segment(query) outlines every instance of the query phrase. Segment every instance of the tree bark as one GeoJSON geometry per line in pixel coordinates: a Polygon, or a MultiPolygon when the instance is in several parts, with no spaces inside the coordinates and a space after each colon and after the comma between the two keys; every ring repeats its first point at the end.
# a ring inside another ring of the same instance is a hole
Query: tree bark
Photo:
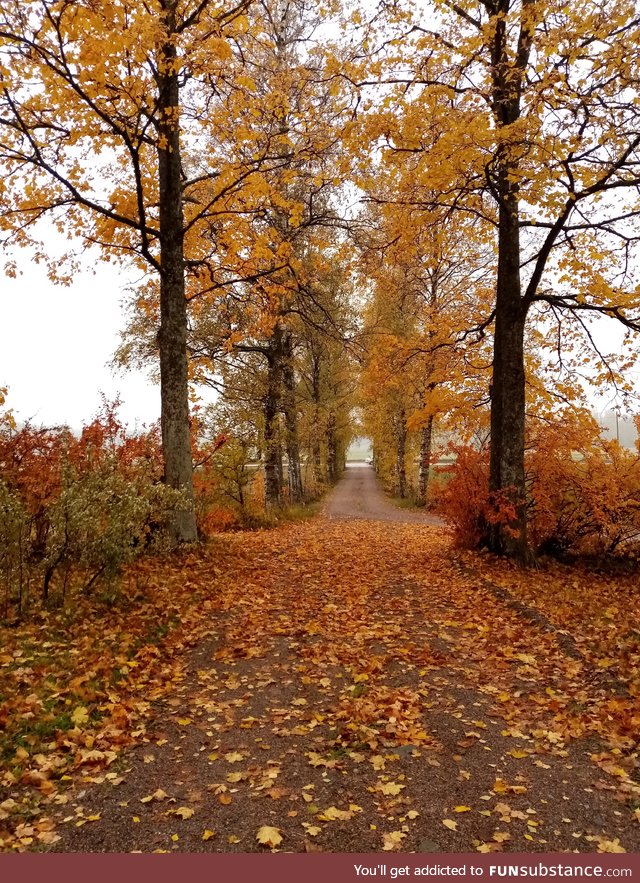
{"type": "Polygon", "coordinates": [[[282,344],[283,364],[282,370],[283,380],[283,409],[285,421],[286,439],[286,449],[288,461],[288,478],[289,498],[290,502],[296,504],[303,501],[303,491],[300,458],[300,450],[298,434],[298,419],[296,403],[295,375],[293,364],[293,349],[292,338],[290,332],[284,332],[282,344]]]}
{"type": "Polygon", "coordinates": [[[320,359],[314,359],[312,371],[312,398],[314,405],[315,419],[312,431],[311,447],[314,479],[317,484],[321,484],[325,481],[322,466],[322,457],[320,427],[321,425],[321,394],[320,371],[320,359]]]}
{"type": "Polygon", "coordinates": [[[514,512],[512,516],[504,518],[489,526],[489,544],[492,551],[515,558],[526,564],[530,557],[527,536],[526,513],[526,494],[524,460],[525,442],[525,393],[524,334],[526,315],[520,292],[519,257],[519,232],[516,218],[501,217],[506,211],[501,210],[498,270],[491,406],[490,488],[497,507],[506,504],[513,506],[514,512]]]}
{"type": "MultiPolygon", "coordinates": [[[[269,345],[267,380],[267,390],[263,401],[264,424],[265,484],[265,501],[267,508],[279,507],[282,501],[281,496],[281,457],[278,433],[278,419],[280,408],[281,386],[281,368],[279,354],[279,341],[272,338],[269,345]]],[[[274,329],[274,337],[278,332],[274,329]]]]}
{"type": "MultiPolygon", "coordinates": [[[[513,508],[513,513],[487,526],[491,551],[514,558],[526,565],[532,557],[527,538],[524,455],[525,449],[525,388],[524,339],[527,308],[522,296],[521,284],[518,169],[519,162],[518,147],[507,140],[499,143],[494,163],[493,178],[494,195],[498,204],[498,264],[496,288],[495,322],[491,406],[490,487],[497,510],[506,504],[513,508]]],[[[504,130],[513,125],[521,116],[521,90],[531,45],[531,29],[524,19],[518,42],[518,48],[513,64],[509,59],[505,18],[511,0],[499,0],[492,48],[493,112],[498,130],[504,130]]],[[[531,0],[524,0],[523,7],[531,6],[531,0]]]]}
{"type": "Polygon", "coordinates": [[[406,439],[407,435],[406,426],[406,421],[404,409],[402,409],[398,417],[396,437],[396,471],[398,496],[403,500],[406,496],[406,439]]]}
{"type": "MultiPolygon", "coordinates": [[[[159,134],[158,160],[160,252],[160,327],[158,337],[160,356],[161,404],[161,429],[166,485],[184,491],[188,505],[173,515],[169,528],[172,539],[178,543],[197,541],[193,485],[193,468],[190,431],[188,391],[187,332],[187,315],[185,293],[184,238],[179,120],[179,84],[175,64],[177,54],[175,46],[169,39],[161,48],[158,74],[159,134]]],[[[175,2],[166,3],[165,22],[170,35],[175,30],[175,2]]]]}
{"type": "Polygon", "coordinates": [[[420,500],[427,506],[428,500],[428,496],[430,472],[434,418],[431,414],[428,419],[426,425],[422,427],[420,443],[419,493],[420,500]]]}
{"type": "Polygon", "coordinates": [[[328,418],[326,431],[327,453],[327,472],[330,483],[336,483],[339,474],[338,461],[338,456],[336,434],[336,424],[335,415],[331,412],[328,418]]]}

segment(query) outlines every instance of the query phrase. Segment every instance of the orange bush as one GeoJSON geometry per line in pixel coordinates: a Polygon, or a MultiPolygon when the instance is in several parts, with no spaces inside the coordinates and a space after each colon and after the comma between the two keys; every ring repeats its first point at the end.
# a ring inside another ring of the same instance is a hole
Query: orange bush
{"type": "MultiPolygon", "coordinates": [[[[529,535],[533,547],[539,553],[560,554],[637,556],[640,552],[640,458],[637,453],[623,448],[615,441],[604,439],[597,423],[588,413],[564,414],[554,423],[541,422],[529,427],[526,459],[527,481],[527,515],[529,535]]],[[[450,474],[450,479],[436,490],[435,497],[438,510],[453,528],[456,544],[468,548],[479,548],[487,542],[489,527],[499,519],[511,519],[513,512],[506,500],[498,501],[489,491],[488,452],[463,446],[455,448],[456,462],[441,472],[450,474]]]]}
{"type": "Polygon", "coordinates": [[[504,493],[497,495],[489,491],[489,455],[487,450],[479,450],[467,445],[460,445],[451,448],[456,457],[455,463],[439,470],[443,478],[450,476],[448,481],[438,482],[433,491],[434,507],[453,528],[455,544],[465,548],[478,548],[486,545],[491,526],[500,523],[508,523],[515,515],[514,509],[504,493]]]}

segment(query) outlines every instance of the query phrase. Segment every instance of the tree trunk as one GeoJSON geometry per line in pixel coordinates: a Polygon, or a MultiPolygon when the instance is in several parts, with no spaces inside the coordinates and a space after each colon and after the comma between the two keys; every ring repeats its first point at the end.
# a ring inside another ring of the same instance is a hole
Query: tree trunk
{"type": "Polygon", "coordinates": [[[434,418],[431,414],[428,419],[426,425],[422,427],[420,443],[419,491],[420,500],[426,505],[428,504],[428,496],[430,472],[434,418]]]}
{"type": "Polygon", "coordinates": [[[407,435],[404,408],[399,415],[397,428],[396,465],[397,484],[398,496],[403,500],[406,496],[406,439],[407,435]]]}
{"type": "Polygon", "coordinates": [[[280,371],[281,366],[277,351],[278,347],[273,345],[272,341],[268,358],[267,391],[263,402],[264,424],[265,483],[265,501],[267,508],[281,506],[281,458],[278,434],[278,418],[280,407],[281,384],[280,371]]]}
{"type": "Polygon", "coordinates": [[[506,505],[513,508],[513,513],[489,526],[489,544],[492,551],[515,558],[526,564],[531,558],[527,540],[525,472],[524,465],[525,437],[525,389],[524,338],[526,311],[521,295],[520,270],[520,249],[517,195],[508,177],[508,167],[499,172],[499,182],[502,194],[499,217],[499,243],[491,407],[490,487],[497,508],[506,505]]]}
{"type": "MultiPolygon", "coordinates": [[[[498,263],[496,291],[493,373],[491,391],[491,425],[490,486],[496,508],[508,505],[513,511],[487,527],[491,551],[514,558],[526,565],[532,558],[527,539],[525,471],[524,466],[525,436],[525,389],[524,338],[527,309],[522,297],[521,286],[518,165],[518,150],[506,140],[498,142],[493,173],[494,194],[498,205],[498,263]]],[[[497,16],[492,41],[493,114],[498,132],[513,126],[521,115],[521,92],[531,47],[532,31],[523,21],[515,64],[511,63],[507,46],[507,34],[505,16],[497,16]]],[[[531,5],[531,0],[523,0],[523,8],[531,5]]]]}
{"type": "Polygon", "coordinates": [[[312,399],[314,403],[314,410],[315,418],[312,430],[311,448],[314,480],[318,484],[322,484],[324,480],[322,465],[321,438],[320,434],[321,418],[321,398],[320,375],[320,366],[318,360],[314,360],[312,379],[312,399]]]}
{"type": "Polygon", "coordinates": [[[286,437],[286,449],[288,461],[288,482],[290,502],[296,504],[303,501],[303,493],[298,432],[298,418],[296,404],[295,376],[293,364],[293,348],[291,334],[285,331],[283,338],[282,350],[283,354],[283,409],[285,421],[286,437]]]}
{"type": "MultiPolygon", "coordinates": [[[[160,355],[161,405],[161,431],[166,484],[185,493],[187,506],[173,515],[169,526],[171,538],[178,543],[197,541],[193,485],[193,469],[189,415],[187,345],[187,315],[185,293],[183,212],[181,182],[180,136],[178,115],[179,105],[179,82],[175,70],[176,48],[169,40],[161,48],[158,78],[158,99],[160,115],[158,158],[160,250],[160,326],[158,338],[160,355]]],[[[175,27],[175,3],[171,3],[166,14],[166,24],[171,33],[175,27]]]]}
{"type": "Polygon", "coordinates": [[[334,414],[330,412],[327,422],[326,434],[327,450],[327,472],[330,483],[336,483],[339,473],[338,462],[338,456],[336,436],[336,423],[334,414]]]}

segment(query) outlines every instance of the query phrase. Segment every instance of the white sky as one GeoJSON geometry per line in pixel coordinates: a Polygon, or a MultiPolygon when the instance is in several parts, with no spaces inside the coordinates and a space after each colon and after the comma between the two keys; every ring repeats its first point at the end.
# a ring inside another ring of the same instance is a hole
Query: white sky
{"type": "Polygon", "coordinates": [[[0,274],[0,303],[3,331],[0,347],[0,386],[9,386],[7,403],[19,421],[32,420],[35,424],[52,425],[67,423],[76,430],[94,415],[100,404],[100,391],[112,400],[119,392],[123,402],[120,415],[131,426],[153,423],[160,416],[160,390],[141,372],[115,374],[108,364],[119,342],[119,333],[125,327],[126,318],[122,304],[127,277],[124,271],[100,262],[94,274],[88,271],[78,276],[71,287],[55,286],[47,277],[45,267],[31,262],[25,250],[16,256],[23,274],[14,280],[0,274]]]}

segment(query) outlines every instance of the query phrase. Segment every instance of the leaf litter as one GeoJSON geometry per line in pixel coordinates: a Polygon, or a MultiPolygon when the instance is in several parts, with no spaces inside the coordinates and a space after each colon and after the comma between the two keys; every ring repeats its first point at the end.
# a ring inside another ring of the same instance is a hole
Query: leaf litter
{"type": "MultiPolygon", "coordinates": [[[[523,575],[483,556],[466,556],[464,570],[455,567],[446,530],[421,525],[318,519],[263,532],[241,533],[182,559],[137,564],[151,587],[144,602],[101,623],[87,620],[55,638],[56,654],[62,649],[68,673],[39,656],[46,623],[28,626],[3,647],[2,685],[28,677],[28,698],[5,700],[0,708],[7,733],[16,734],[17,715],[28,709],[38,722],[59,699],[68,719],[44,739],[24,733],[4,763],[0,807],[2,849],[50,848],[61,851],[558,851],[631,851],[639,849],[637,743],[640,727],[637,698],[638,659],[629,648],[630,607],[639,601],[621,580],[625,607],[617,640],[611,641],[611,618],[601,617],[602,631],[570,601],[563,570],[523,575]],[[527,605],[539,605],[559,629],[569,629],[591,666],[566,654],[555,633],[538,626],[487,589],[486,579],[496,580],[527,605]],[[609,659],[625,689],[616,694],[593,674],[599,660],[609,659]],[[165,621],[167,603],[175,624],[161,640],[149,641],[150,620],[165,621]],[[85,678],[86,662],[101,673],[85,678]],[[110,673],[127,672],[111,683],[110,673]],[[554,584],[561,603],[553,605],[554,584]]],[[[586,608],[592,607],[607,580],[598,575],[579,583],[586,608]]]]}

